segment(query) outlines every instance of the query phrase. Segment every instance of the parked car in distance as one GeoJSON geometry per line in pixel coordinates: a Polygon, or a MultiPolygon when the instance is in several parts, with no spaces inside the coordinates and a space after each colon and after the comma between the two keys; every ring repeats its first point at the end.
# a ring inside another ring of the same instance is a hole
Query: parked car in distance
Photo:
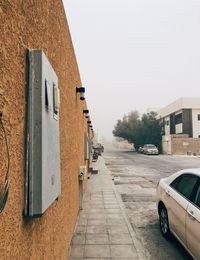
{"type": "Polygon", "coordinates": [[[104,146],[102,144],[98,143],[97,143],[92,146],[94,147],[92,147],[95,152],[99,154],[97,155],[99,155],[103,154],[101,153],[104,152],[104,146]]]}
{"type": "Polygon", "coordinates": [[[143,147],[141,145],[138,149],[138,153],[143,153],[143,147]]]}
{"type": "Polygon", "coordinates": [[[149,155],[158,155],[159,153],[158,148],[153,144],[145,144],[143,147],[143,153],[149,155]]]}
{"type": "Polygon", "coordinates": [[[158,184],[157,189],[157,206],[159,217],[160,229],[163,236],[168,239],[169,239],[172,233],[180,242],[192,256],[195,259],[200,259],[200,168],[195,169],[186,169],[175,173],[169,177],[161,179],[158,184]]]}
{"type": "Polygon", "coordinates": [[[92,157],[93,161],[97,161],[99,154],[100,153],[96,150],[94,150],[92,154],[92,157]]]}

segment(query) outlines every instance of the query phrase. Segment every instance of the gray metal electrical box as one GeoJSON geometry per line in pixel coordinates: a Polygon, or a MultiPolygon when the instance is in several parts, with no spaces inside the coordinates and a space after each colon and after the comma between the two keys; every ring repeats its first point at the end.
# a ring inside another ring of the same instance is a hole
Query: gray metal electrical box
{"type": "Polygon", "coordinates": [[[27,76],[28,80],[27,85],[28,90],[27,95],[28,102],[27,107],[27,113],[26,164],[25,189],[25,207],[24,212],[25,216],[37,217],[42,215],[47,208],[57,199],[61,192],[60,173],[60,149],[59,126],[59,116],[60,100],[57,76],[43,51],[39,50],[28,50],[27,76]]]}

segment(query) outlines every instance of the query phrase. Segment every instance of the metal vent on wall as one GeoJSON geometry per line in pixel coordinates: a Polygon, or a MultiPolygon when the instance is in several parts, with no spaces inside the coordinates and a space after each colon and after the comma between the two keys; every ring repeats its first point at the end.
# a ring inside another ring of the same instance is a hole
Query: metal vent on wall
{"type": "Polygon", "coordinates": [[[61,192],[60,173],[60,148],[59,125],[59,117],[60,99],[57,76],[43,51],[39,50],[28,50],[27,57],[27,102],[26,141],[25,188],[25,199],[24,216],[35,217],[41,216],[48,207],[57,199],[61,192]]]}

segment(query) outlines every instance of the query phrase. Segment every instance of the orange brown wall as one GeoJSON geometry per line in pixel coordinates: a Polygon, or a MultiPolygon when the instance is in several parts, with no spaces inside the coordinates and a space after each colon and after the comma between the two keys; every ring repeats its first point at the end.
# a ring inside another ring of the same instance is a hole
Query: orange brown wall
{"type": "MultiPolygon", "coordinates": [[[[3,120],[8,139],[10,158],[10,187],[8,200],[5,209],[0,215],[0,259],[67,259],[68,251],[79,208],[79,189],[78,175],[80,165],[85,165],[84,154],[84,132],[88,130],[82,110],[86,108],[86,101],[81,101],[74,88],[81,85],[81,81],[62,1],[58,0],[0,0],[0,111],[3,111],[3,120]],[[23,217],[24,199],[24,154],[25,114],[26,110],[25,97],[26,90],[25,83],[25,60],[27,48],[43,50],[52,66],[58,76],[61,100],[60,119],[61,174],[61,196],[47,210],[41,218],[33,219],[27,219],[23,217]]],[[[6,167],[6,155],[4,149],[3,137],[0,133],[0,154],[2,159],[0,163],[1,181],[6,167]]]]}

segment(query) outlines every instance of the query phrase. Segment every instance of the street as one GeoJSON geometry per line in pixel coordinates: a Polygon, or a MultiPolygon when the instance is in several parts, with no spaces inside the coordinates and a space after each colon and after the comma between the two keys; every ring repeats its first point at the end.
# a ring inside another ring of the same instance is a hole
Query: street
{"type": "Polygon", "coordinates": [[[160,178],[168,176],[177,171],[186,168],[200,167],[200,158],[196,157],[182,156],[169,156],[165,155],[153,156],[149,156],[126,150],[117,150],[106,150],[103,155],[106,165],[109,169],[118,192],[120,194],[126,210],[127,215],[132,226],[138,237],[141,241],[150,259],[177,259],[191,259],[191,258],[178,241],[174,238],[170,241],[165,240],[160,233],[156,205],[156,186],[160,178]]]}

